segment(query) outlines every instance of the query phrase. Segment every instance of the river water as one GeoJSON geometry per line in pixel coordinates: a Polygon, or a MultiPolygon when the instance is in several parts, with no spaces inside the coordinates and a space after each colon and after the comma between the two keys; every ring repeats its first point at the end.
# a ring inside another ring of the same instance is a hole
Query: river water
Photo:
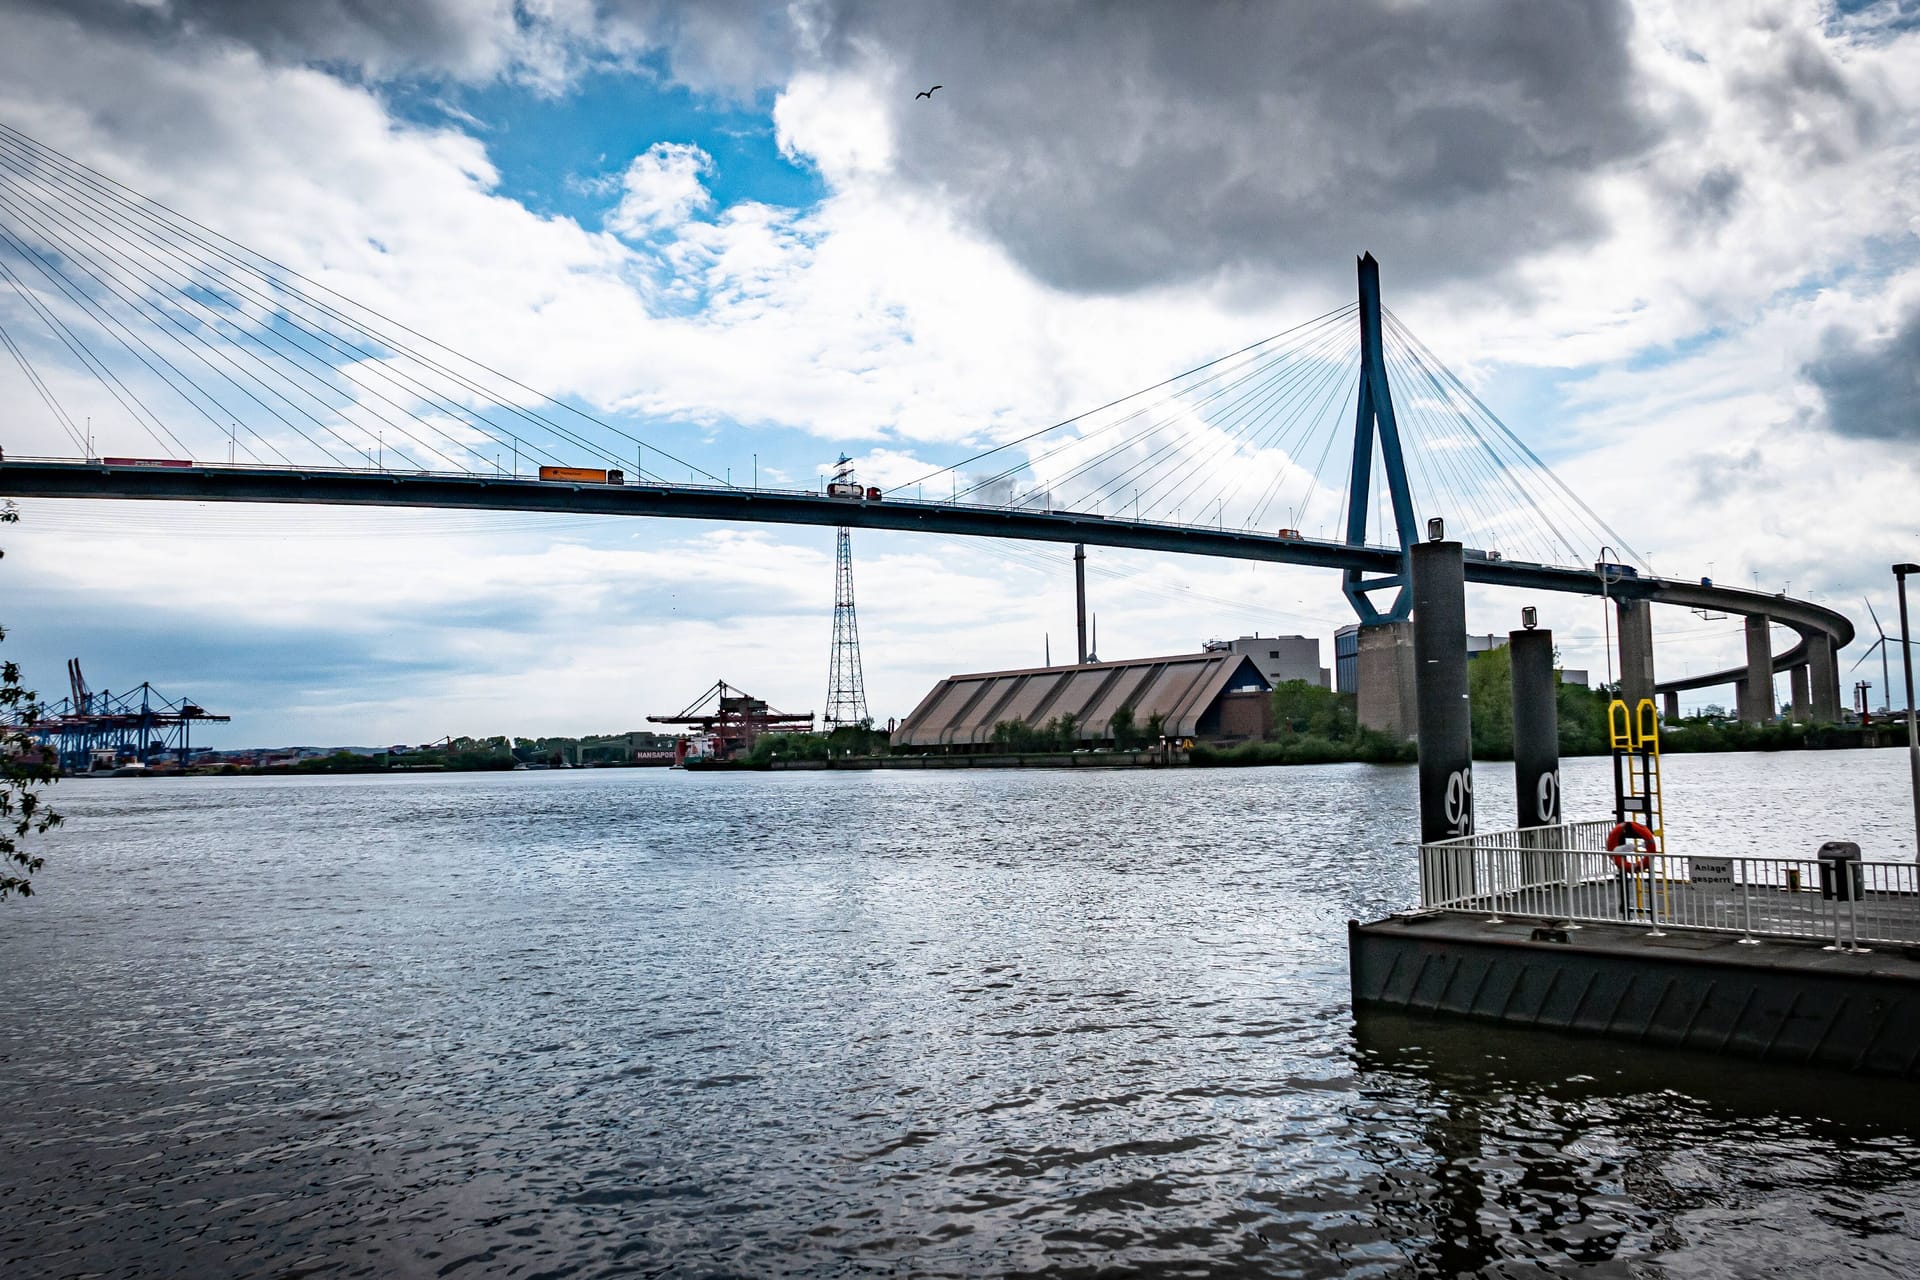
{"type": "MultiPolygon", "coordinates": [[[[1783,1071],[1549,1035],[1351,1015],[1346,992],[1344,922],[1407,906],[1413,894],[1411,769],[1334,766],[1208,771],[704,775],[643,771],[291,779],[71,780],[54,791],[67,815],[33,899],[0,905],[0,1275],[1092,1275],[1288,1275],[1909,1276],[1920,1270],[1920,1092],[1901,1084],[1783,1071]]],[[[1858,838],[1870,858],[1912,856],[1903,752],[1669,758],[1669,828],[1677,847],[1806,852],[1828,837],[1858,838]]],[[[1567,762],[1567,812],[1600,813],[1609,787],[1604,761],[1567,762]]],[[[1507,825],[1509,770],[1480,766],[1481,825],[1507,825]]]]}

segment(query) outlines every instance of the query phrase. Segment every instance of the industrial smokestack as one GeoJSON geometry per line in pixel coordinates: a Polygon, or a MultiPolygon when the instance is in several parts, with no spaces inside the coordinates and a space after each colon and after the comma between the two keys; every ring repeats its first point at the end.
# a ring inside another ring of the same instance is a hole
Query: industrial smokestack
{"type": "Polygon", "coordinates": [[[1083,543],[1076,543],[1074,549],[1077,632],[1077,662],[1083,665],[1089,661],[1088,632],[1088,618],[1085,581],[1085,552],[1083,543]]]}

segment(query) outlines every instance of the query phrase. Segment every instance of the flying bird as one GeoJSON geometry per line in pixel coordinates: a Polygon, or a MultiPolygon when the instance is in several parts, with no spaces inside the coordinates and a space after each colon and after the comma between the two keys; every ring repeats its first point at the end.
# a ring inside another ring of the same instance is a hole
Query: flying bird
{"type": "Polygon", "coordinates": [[[937,84],[929,89],[916,94],[916,100],[924,98],[930,100],[933,93],[944,86],[937,84]]]}

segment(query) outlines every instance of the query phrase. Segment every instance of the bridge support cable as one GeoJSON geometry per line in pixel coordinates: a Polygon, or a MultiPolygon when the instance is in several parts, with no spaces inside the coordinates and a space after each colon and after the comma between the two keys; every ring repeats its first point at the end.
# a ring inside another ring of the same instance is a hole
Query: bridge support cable
{"type": "MultiPolygon", "coordinates": [[[[1331,398],[1326,394],[1346,375],[1352,362],[1344,359],[1342,335],[1336,333],[1310,356],[1310,362],[1272,381],[1254,419],[1247,429],[1227,431],[1205,452],[1190,458],[1167,482],[1171,489],[1161,504],[1179,507],[1191,501],[1202,511],[1218,504],[1223,513],[1228,500],[1238,494],[1252,468],[1237,465],[1228,469],[1228,483],[1210,493],[1202,492],[1203,485],[1219,478],[1219,464],[1227,453],[1240,453],[1244,444],[1249,463],[1259,458],[1262,451],[1290,438],[1310,405],[1331,398]],[[1263,432],[1263,428],[1290,409],[1277,426],[1263,432]]],[[[1249,521],[1242,519],[1235,523],[1247,528],[1249,521]]],[[[1280,450],[1292,455],[1283,443],[1280,450]]]]}
{"type": "MultiPolygon", "coordinates": [[[[40,188],[50,201],[63,200],[63,212],[97,230],[103,247],[119,246],[113,258],[161,296],[176,295],[225,334],[257,349],[282,382],[348,421],[355,406],[404,436],[411,435],[404,423],[334,385],[336,380],[351,384],[490,468],[497,465],[466,440],[447,432],[384,392],[375,380],[457,420],[472,419],[483,436],[495,446],[520,445],[554,463],[565,461],[532,441],[516,440],[505,429],[492,426],[483,414],[406,374],[378,352],[329,332],[325,318],[308,324],[296,313],[286,290],[267,280],[268,294],[250,284],[245,264],[229,256],[196,255],[179,239],[165,235],[165,224],[143,216],[138,206],[112,206],[84,186],[63,187],[40,188]],[[208,296],[226,299],[240,319],[231,320],[203,300],[208,296]],[[290,380],[280,365],[296,370],[296,378],[290,380]],[[143,268],[133,259],[136,254],[150,265],[143,268]],[[328,395],[314,393],[316,384],[328,395]]],[[[0,133],[0,171],[47,180],[43,171],[7,167],[11,156],[5,136],[0,133]]],[[[358,424],[371,440],[375,429],[358,424]]],[[[439,450],[421,443],[451,463],[439,450]]]]}
{"type": "MultiPolygon", "coordinates": [[[[0,239],[28,265],[32,266],[90,321],[100,326],[139,362],[205,420],[216,427],[235,420],[234,412],[144,336],[118,316],[100,296],[102,292],[130,307],[136,319],[170,319],[139,297],[130,297],[99,269],[96,259],[0,193],[0,213],[13,215],[15,230],[0,224],[0,239]],[[26,242],[29,236],[55,251],[55,260],[26,242]]],[[[164,434],[182,448],[186,447],[171,430],[162,426],[164,434]]],[[[162,325],[158,330],[163,337],[172,337],[162,325]]]]}
{"type": "MultiPolygon", "coordinates": [[[[308,356],[319,342],[334,347],[335,357],[324,360],[328,382],[351,381],[365,390],[376,376],[450,418],[444,426],[414,413],[402,433],[441,439],[442,447],[469,452],[483,464],[490,461],[473,446],[481,439],[532,456],[564,461],[558,450],[581,450],[622,469],[651,454],[721,486],[728,481],[576,406],[543,394],[485,364],[252,250],[5,125],[0,125],[0,181],[18,190],[28,175],[59,191],[66,214],[84,207],[96,232],[110,222],[123,249],[130,234],[167,256],[194,281],[189,301],[227,304],[240,318],[235,328],[253,328],[257,347],[288,340],[290,332],[308,340],[308,356]],[[265,322],[234,301],[236,295],[264,308],[265,322]],[[598,431],[634,447],[633,452],[592,436],[598,431]],[[580,419],[583,429],[567,427],[555,415],[580,419]],[[338,348],[343,341],[355,352],[351,358],[338,348]],[[520,424],[511,432],[496,417],[520,424]],[[472,437],[445,429],[456,425],[472,437]]],[[[277,358],[296,366],[302,363],[281,349],[277,358]]]]}
{"type": "MultiPolygon", "coordinates": [[[[1323,475],[1328,456],[1339,437],[1337,425],[1327,430],[1325,443],[1315,465],[1307,475],[1306,492],[1298,508],[1298,517],[1292,522],[1296,530],[1303,530],[1309,526],[1308,516],[1321,488],[1319,477],[1323,475]]],[[[1348,380],[1346,393],[1332,419],[1335,424],[1345,419],[1357,390],[1357,378],[1348,380]]],[[[1344,480],[1335,491],[1341,496],[1342,506],[1334,522],[1337,527],[1344,522],[1344,503],[1347,486],[1344,480]]]]}
{"type": "MultiPolygon", "coordinates": [[[[1316,334],[1305,335],[1288,350],[1267,359],[1230,385],[1193,399],[1179,401],[1170,413],[1047,482],[1056,486],[1085,475],[1093,477],[1094,488],[1083,500],[1097,505],[1108,501],[1142,519],[1181,519],[1188,505],[1217,512],[1213,523],[1224,524],[1223,487],[1205,494],[1202,487],[1218,477],[1223,458],[1288,443],[1299,404],[1309,403],[1315,381],[1337,376],[1344,328],[1331,320],[1316,334]],[[1294,415],[1280,417],[1290,404],[1296,405],[1294,415]],[[1229,389],[1239,393],[1223,401],[1229,389]]],[[[1235,511],[1235,526],[1247,525],[1245,512],[1235,511]]]]}
{"type": "MultiPolygon", "coordinates": [[[[1338,431],[1337,423],[1346,413],[1344,401],[1352,396],[1357,375],[1357,362],[1351,361],[1335,369],[1324,382],[1321,394],[1310,403],[1304,403],[1299,413],[1302,420],[1299,443],[1295,446],[1291,432],[1276,445],[1292,462],[1311,454],[1316,438],[1325,438],[1313,467],[1296,464],[1296,470],[1305,475],[1308,486],[1300,502],[1290,504],[1285,527],[1299,530],[1307,526],[1306,516],[1318,484],[1318,476],[1338,431]],[[1342,405],[1337,411],[1334,406],[1335,395],[1341,397],[1342,405]]],[[[1285,469],[1277,470],[1254,503],[1248,527],[1263,528],[1268,525],[1268,513],[1289,477],[1285,469]]]]}
{"type": "Polygon", "coordinates": [[[1392,348],[1386,358],[1403,392],[1401,423],[1410,447],[1407,454],[1422,508],[1448,517],[1452,528],[1485,551],[1526,547],[1534,552],[1529,558],[1555,560],[1564,555],[1578,563],[1583,552],[1540,517],[1528,494],[1525,502],[1515,507],[1503,484],[1504,472],[1479,449],[1470,447],[1474,439],[1450,413],[1448,401],[1421,394],[1422,387],[1437,391],[1437,383],[1392,348]]]}
{"type": "MultiPolygon", "coordinates": [[[[1440,420],[1442,431],[1452,430],[1476,448],[1440,448],[1456,465],[1455,473],[1464,488],[1495,498],[1496,509],[1490,513],[1483,504],[1473,509],[1481,525],[1475,530],[1486,549],[1523,547],[1535,559],[1550,560],[1563,556],[1576,564],[1588,558],[1601,543],[1589,525],[1586,538],[1570,537],[1542,507],[1527,481],[1527,464],[1503,457],[1474,421],[1471,413],[1460,406],[1430,364],[1412,347],[1403,343],[1396,356],[1406,384],[1425,387],[1432,397],[1432,416],[1440,420]],[[1523,537],[1514,521],[1524,518],[1532,533],[1523,537]],[[1531,535],[1539,535],[1539,543],[1531,542],[1531,535]]],[[[1397,336],[1405,331],[1388,320],[1397,336]]]]}
{"type": "MultiPolygon", "coordinates": [[[[98,318],[140,346],[160,367],[142,357],[142,363],[212,426],[238,422],[242,412],[223,401],[200,380],[109,311],[101,292],[125,305],[134,316],[151,322],[152,330],[178,347],[188,359],[197,359],[228,386],[324,452],[326,448],[233,376],[236,372],[303,415],[318,430],[334,435],[345,448],[354,448],[352,443],[272,390],[152,298],[168,296],[165,281],[157,291],[136,276],[135,283],[144,286],[138,293],[123,287],[119,273],[103,263],[88,241],[50,226],[0,192],[0,214],[12,215],[19,227],[56,251],[60,260],[74,267],[74,275],[54,266],[60,288],[98,318]],[[187,341],[199,344],[203,351],[196,351],[187,341]]],[[[27,248],[1,228],[0,235],[47,267],[44,256],[27,248]]],[[[196,303],[188,292],[180,290],[182,301],[196,303]]]]}
{"type": "Polygon", "coordinates": [[[185,448],[144,403],[88,346],[4,261],[0,261],[0,275],[82,367],[97,380],[117,403],[163,448],[185,448]]]}
{"type": "Polygon", "coordinates": [[[1068,418],[992,446],[951,464],[937,468],[907,482],[907,487],[916,486],[936,477],[952,473],[992,456],[1024,446],[1049,434],[1078,424],[1144,395],[1175,386],[1196,375],[1224,366],[1300,332],[1320,326],[1351,310],[1353,304],[1347,304],[1172,376],[1150,386],[1117,398],[1068,418]]]}
{"type": "MultiPolygon", "coordinates": [[[[1233,405],[1234,413],[1221,415],[1225,424],[1216,427],[1217,437],[1196,452],[1190,448],[1194,433],[1176,434],[1152,456],[1155,462],[1164,460],[1168,465],[1155,471],[1152,479],[1138,490],[1143,503],[1150,498],[1155,511],[1181,510],[1184,504],[1198,498],[1200,508],[1212,508],[1218,494],[1201,495],[1200,489],[1210,478],[1203,469],[1229,452],[1237,453],[1262,423],[1261,411],[1274,412],[1286,405],[1289,394],[1310,384],[1309,379],[1331,380],[1342,372],[1341,363],[1336,361],[1344,336],[1335,329],[1299,356],[1300,363],[1262,384],[1251,397],[1233,405]]],[[[1202,420],[1208,427],[1216,426],[1211,415],[1202,420]]],[[[1139,469],[1144,471],[1148,460],[1143,459],[1139,469]]]]}
{"type": "MultiPolygon", "coordinates": [[[[4,137],[0,137],[0,170],[32,185],[48,209],[56,211],[69,235],[35,221],[37,232],[87,263],[123,300],[200,345],[188,352],[211,365],[214,359],[243,376],[321,431],[331,431],[295,398],[305,398],[324,412],[350,421],[354,400],[331,384],[336,376],[362,386],[430,432],[432,425],[355,377],[351,367],[334,367],[317,358],[302,344],[279,332],[273,298],[258,295],[232,274],[186,254],[87,195],[48,184],[43,173],[11,167],[4,137]],[[174,309],[202,319],[274,380],[272,385],[236,361],[186,322],[174,309]],[[112,277],[128,283],[135,293],[116,288],[86,245],[112,264],[112,277]],[[245,324],[234,321],[204,300],[223,296],[245,324]],[[260,307],[258,317],[248,307],[249,302],[260,307]]],[[[442,450],[412,435],[405,423],[363,404],[379,420],[451,465],[459,466],[442,450]]],[[[451,446],[485,462],[469,442],[438,432],[451,446]]],[[[26,222],[33,218],[0,194],[0,204],[26,222]]],[[[243,386],[238,389],[277,418],[281,416],[243,386]]],[[[234,378],[215,367],[230,384],[234,378]]]]}
{"type": "MultiPolygon", "coordinates": [[[[188,253],[86,194],[51,182],[45,170],[21,168],[0,133],[0,172],[40,197],[40,205],[62,224],[55,230],[0,195],[0,204],[45,241],[58,246],[66,260],[87,266],[95,280],[169,336],[264,411],[337,462],[326,447],[233,377],[239,374],[348,449],[372,461],[376,430],[352,418],[355,401],[333,385],[338,377],[367,388],[350,368],[323,363],[305,367],[267,339],[280,335],[276,320],[292,319],[279,299],[254,294],[234,273],[188,253]],[[364,433],[363,441],[350,440],[278,388],[283,387],[364,433]],[[174,312],[198,316],[232,342],[223,351],[174,312]],[[223,300],[245,323],[235,323],[209,304],[208,298],[223,300]],[[237,297],[262,305],[257,319],[237,297]],[[171,268],[147,249],[156,248],[173,260],[171,268]],[[230,351],[250,358],[251,369],[236,361],[230,351]],[[263,371],[280,384],[273,387],[255,371],[263,371]],[[137,253],[149,262],[145,268],[132,256],[137,253]],[[122,229],[141,237],[130,242],[122,229]]],[[[458,467],[447,453],[408,429],[406,423],[372,410],[381,423],[443,461],[458,467]]],[[[471,446],[387,398],[422,430],[484,460],[471,446]]],[[[217,427],[243,429],[240,414],[211,396],[220,411],[217,427]]],[[[356,354],[376,370],[384,369],[374,352],[359,348],[356,354]]],[[[184,378],[192,378],[171,361],[167,364],[184,378]]],[[[286,454],[268,442],[269,447],[287,462],[286,454]]],[[[449,402],[456,415],[467,411],[449,402]]],[[[263,439],[250,424],[243,428],[263,439]]]]}
{"type": "MultiPolygon", "coordinates": [[[[1101,490],[1119,491],[1182,445],[1193,422],[1238,413],[1251,397],[1257,396],[1267,376],[1274,375],[1337,334],[1337,312],[1296,333],[1293,341],[1283,347],[1271,347],[1237,364],[1223,365],[1189,384],[1168,390],[1102,426],[1086,427],[1087,414],[1070,421],[1081,428],[1080,433],[1022,459],[961,491],[963,497],[1027,472],[1040,473],[1043,464],[1061,455],[1088,448],[1087,443],[1166,409],[1170,411],[1116,441],[1110,441],[1063,474],[1045,478],[1039,487],[1018,496],[1011,506],[1029,502],[1049,485],[1067,483],[1086,474],[1131,458],[1124,470],[1101,481],[1101,490]],[[1135,451],[1164,433],[1164,438],[1142,455],[1135,451]],[[1221,378],[1227,379],[1202,395],[1196,394],[1221,378]]],[[[1148,391],[1168,388],[1164,382],[1148,391]]]]}
{"type": "Polygon", "coordinates": [[[1537,477],[1554,496],[1585,525],[1603,535],[1605,540],[1620,549],[1650,573],[1652,567],[1637,551],[1546,464],[1533,449],[1513,431],[1399,319],[1388,312],[1388,322],[1396,336],[1402,340],[1415,359],[1451,389],[1451,399],[1461,407],[1463,420],[1481,437],[1484,447],[1495,457],[1501,456],[1493,441],[1499,441],[1509,457],[1521,463],[1525,475],[1537,477]],[[1483,434],[1475,424],[1477,419],[1491,429],[1483,434]]]}
{"type": "Polygon", "coordinates": [[[0,323],[0,342],[4,344],[39,397],[56,420],[82,453],[86,451],[86,442],[80,430],[73,422],[26,355],[13,340],[4,325],[0,323]]]}

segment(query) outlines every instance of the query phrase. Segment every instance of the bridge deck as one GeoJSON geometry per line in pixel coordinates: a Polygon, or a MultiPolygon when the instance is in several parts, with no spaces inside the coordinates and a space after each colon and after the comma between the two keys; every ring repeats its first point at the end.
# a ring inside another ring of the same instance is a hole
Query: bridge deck
{"type": "MultiPolygon", "coordinates": [[[[645,481],[617,486],[543,481],[499,475],[237,465],[115,466],[94,461],[6,459],[0,462],[0,493],[18,497],[178,501],[213,501],[469,509],[719,520],[869,528],[1094,545],[1384,573],[1399,571],[1402,557],[1397,548],[1366,546],[1242,530],[1069,512],[902,498],[851,500],[810,492],[645,481]]],[[[1853,641],[1854,625],[1842,614],[1813,603],[1754,591],[1642,576],[1608,585],[1611,595],[1772,619],[1797,631],[1800,643],[1772,658],[1776,672],[1804,663],[1813,637],[1831,638],[1836,651],[1853,641]]],[[[1602,594],[1602,582],[1589,568],[1469,558],[1465,567],[1469,582],[1587,595],[1602,594]]],[[[1746,676],[1742,668],[1714,675],[1725,683],[1746,676]]]]}

